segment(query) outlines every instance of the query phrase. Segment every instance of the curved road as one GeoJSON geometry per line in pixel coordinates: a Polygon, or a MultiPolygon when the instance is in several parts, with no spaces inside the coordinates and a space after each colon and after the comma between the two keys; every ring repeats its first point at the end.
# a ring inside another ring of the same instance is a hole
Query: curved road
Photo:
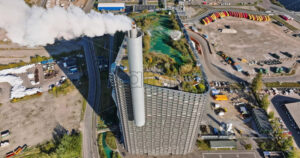
{"type": "Polygon", "coordinates": [[[95,111],[99,111],[100,96],[101,94],[100,89],[101,91],[100,84],[100,75],[97,63],[92,39],[84,38],[83,40],[83,44],[85,55],[88,73],[89,83],[88,97],[87,102],[84,119],[83,136],[83,157],[86,158],[100,158],[98,149],[97,138],[97,130],[96,126],[97,124],[96,119],[96,115],[95,111]]]}
{"type": "Polygon", "coordinates": [[[211,52],[209,48],[209,46],[205,39],[196,33],[193,32],[188,30],[187,33],[188,31],[189,36],[200,42],[202,50],[202,58],[200,59],[205,72],[209,81],[215,80],[230,81],[231,81],[231,79],[225,76],[224,76],[223,72],[222,72],[212,65],[214,60],[217,60],[215,59],[210,58],[211,54],[211,52]]]}

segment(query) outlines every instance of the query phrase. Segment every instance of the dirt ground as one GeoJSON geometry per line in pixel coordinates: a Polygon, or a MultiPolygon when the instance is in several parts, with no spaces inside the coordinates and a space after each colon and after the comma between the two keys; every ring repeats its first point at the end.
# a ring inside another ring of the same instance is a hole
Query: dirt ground
{"type": "Polygon", "coordinates": [[[10,145],[6,147],[0,148],[0,156],[16,148],[17,146],[26,144],[30,146],[36,145],[45,141],[52,139],[52,133],[55,127],[59,125],[70,131],[73,129],[79,129],[80,123],[80,118],[82,103],[82,97],[78,91],[74,90],[67,95],[63,96],[56,97],[53,95],[46,92],[41,96],[37,98],[32,99],[15,103],[5,102],[0,108],[0,130],[7,130],[7,129],[11,131],[11,135],[5,139],[10,141],[10,145]]]}
{"type": "MultiPolygon", "coordinates": [[[[60,80],[62,76],[73,76],[69,74],[65,74],[66,70],[62,70],[57,64],[54,69],[58,71],[57,76],[50,79],[44,79],[44,72],[41,64],[36,64],[35,68],[28,69],[27,73],[20,74],[16,75],[23,79],[23,84],[26,88],[39,87],[43,90],[42,96],[28,100],[15,103],[11,103],[9,99],[11,87],[8,83],[0,83],[0,131],[10,130],[11,134],[10,136],[1,140],[10,140],[10,146],[0,148],[0,157],[19,146],[26,144],[32,146],[42,143],[53,138],[52,131],[59,125],[68,130],[76,129],[80,129],[80,118],[83,98],[76,88],[65,96],[61,95],[57,97],[47,92],[50,84],[54,84],[60,80]],[[32,85],[27,75],[29,74],[33,74],[36,68],[39,70],[39,80],[40,84],[36,85],[32,85]]],[[[76,40],[72,41],[59,43],[52,46],[31,48],[25,48],[9,42],[4,42],[3,39],[5,38],[4,31],[0,31],[0,63],[5,64],[22,61],[29,62],[31,56],[39,55],[48,57],[52,55],[71,51],[81,49],[76,40]]]]}
{"type": "Polygon", "coordinates": [[[82,8],[85,4],[86,4],[87,0],[75,0],[72,2],[68,0],[59,0],[61,1],[53,0],[47,0],[48,5],[48,7],[46,3],[46,6],[47,8],[51,8],[55,6],[56,5],[67,8],[67,7],[71,5],[71,4],[82,8]]]}
{"type": "Polygon", "coordinates": [[[227,54],[236,57],[245,58],[249,61],[254,59],[259,60],[259,59],[263,60],[268,58],[266,55],[271,52],[272,53],[279,53],[279,51],[283,51],[288,52],[294,55],[300,55],[299,49],[300,43],[300,38],[295,38],[288,34],[284,33],[283,28],[276,25],[270,22],[257,22],[244,19],[229,17],[225,17],[227,18],[217,20],[217,21],[206,26],[202,27],[204,34],[208,34],[208,40],[216,45],[215,49],[222,51],[227,54]],[[229,34],[219,32],[218,29],[224,29],[224,25],[230,25],[232,29],[234,29],[238,32],[234,34],[229,34]]]}
{"type": "MultiPolygon", "coordinates": [[[[229,17],[218,20],[205,26],[200,24],[198,27],[202,28],[202,33],[208,35],[208,41],[214,45],[213,50],[218,51],[223,51],[227,55],[232,57],[238,62],[237,58],[246,59],[248,62],[253,61],[258,61],[262,60],[275,59],[268,53],[275,53],[282,58],[288,58],[280,52],[288,52],[296,57],[300,55],[299,49],[300,47],[300,38],[296,38],[292,36],[292,32],[286,33],[283,31],[287,28],[278,26],[270,22],[257,22],[239,18],[229,17]],[[231,29],[237,30],[237,33],[222,33],[217,29],[225,29],[224,25],[230,25],[231,29]]],[[[221,62],[215,62],[216,66],[223,67],[225,66],[230,73],[236,74],[234,69],[228,64],[226,66],[220,61],[224,62],[222,58],[215,54],[212,55],[221,62]]],[[[246,63],[241,63],[242,69],[249,71],[250,75],[255,73],[254,69],[259,67],[256,65],[250,65],[246,63]]],[[[296,59],[290,59],[277,66],[282,66],[291,67],[296,61],[296,59]]],[[[269,69],[270,66],[265,66],[263,67],[269,69]]],[[[242,73],[237,75],[242,76],[242,73]]]]}

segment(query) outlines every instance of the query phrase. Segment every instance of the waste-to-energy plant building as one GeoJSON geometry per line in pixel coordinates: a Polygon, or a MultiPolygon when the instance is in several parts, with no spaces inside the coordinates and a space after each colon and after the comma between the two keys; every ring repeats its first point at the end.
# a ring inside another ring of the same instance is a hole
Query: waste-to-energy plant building
{"type": "Polygon", "coordinates": [[[143,79],[142,39],[142,32],[135,28],[129,31],[122,44],[115,62],[111,67],[110,74],[113,89],[112,96],[118,109],[118,115],[120,122],[120,127],[125,148],[129,153],[139,155],[143,154],[150,155],[170,155],[185,154],[191,152],[198,136],[199,126],[203,115],[204,107],[206,103],[207,93],[199,94],[185,92],[168,88],[144,84],[143,79]],[[120,61],[125,54],[125,48],[127,46],[129,62],[129,73],[124,71],[120,65],[120,61]]]}

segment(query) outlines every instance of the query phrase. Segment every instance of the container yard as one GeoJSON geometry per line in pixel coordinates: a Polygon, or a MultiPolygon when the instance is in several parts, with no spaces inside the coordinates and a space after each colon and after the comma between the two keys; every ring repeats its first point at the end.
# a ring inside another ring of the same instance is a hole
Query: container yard
{"type": "Polygon", "coordinates": [[[204,18],[200,20],[202,24],[206,25],[212,22],[214,22],[218,19],[221,19],[229,16],[231,17],[242,18],[251,20],[256,21],[269,21],[271,20],[270,16],[262,15],[257,15],[251,14],[240,12],[226,11],[222,11],[224,12],[216,12],[211,14],[211,15],[204,18]]]}

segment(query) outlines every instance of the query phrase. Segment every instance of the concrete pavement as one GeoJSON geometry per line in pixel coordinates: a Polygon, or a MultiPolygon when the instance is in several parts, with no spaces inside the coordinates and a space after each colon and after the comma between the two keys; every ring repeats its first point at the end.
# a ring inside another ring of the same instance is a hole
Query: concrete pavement
{"type": "Polygon", "coordinates": [[[83,157],[86,158],[100,158],[98,148],[97,138],[96,117],[96,113],[99,109],[100,97],[100,75],[96,60],[95,52],[92,40],[87,38],[84,38],[83,43],[88,73],[89,83],[88,100],[87,98],[88,103],[86,109],[84,119],[83,140],[83,157]]]}

